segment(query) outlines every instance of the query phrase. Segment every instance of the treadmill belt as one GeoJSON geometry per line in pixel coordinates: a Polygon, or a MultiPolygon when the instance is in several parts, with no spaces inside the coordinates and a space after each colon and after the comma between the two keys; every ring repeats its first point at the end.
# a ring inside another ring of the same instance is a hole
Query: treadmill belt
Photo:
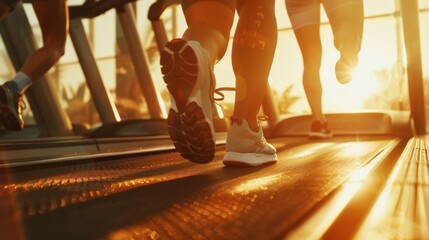
{"type": "Polygon", "coordinates": [[[305,138],[283,138],[270,141],[278,148],[279,163],[255,168],[238,168],[224,167],[221,160],[224,153],[224,146],[218,147],[214,161],[208,164],[195,164],[182,159],[178,153],[172,152],[104,161],[94,161],[56,166],[40,166],[33,168],[2,170],[0,180],[0,225],[0,231],[7,229],[9,236],[17,238],[24,235],[26,239],[280,239],[289,231],[325,198],[346,180],[353,172],[366,164],[395,139],[389,138],[347,138],[343,137],[322,141],[310,141],[305,138]]]}

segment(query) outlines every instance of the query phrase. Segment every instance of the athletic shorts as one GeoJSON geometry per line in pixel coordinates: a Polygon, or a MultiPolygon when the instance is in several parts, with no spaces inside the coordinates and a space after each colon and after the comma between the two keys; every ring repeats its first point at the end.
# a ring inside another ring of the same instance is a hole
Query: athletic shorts
{"type": "Polygon", "coordinates": [[[341,7],[353,4],[357,4],[362,5],[364,0],[286,0],[286,6],[287,10],[293,29],[295,30],[305,26],[312,25],[320,25],[320,9],[322,3],[326,13],[329,15],[330,12],[341,7]]]}
{"type": "Polygon", "coordinates": [[[11,7],[11,10],[13,10],[20,1],[21,0],[0,0],[0,2],[11,7]]]}
{"type": "Polygon", "coordinates": [[[236,4],[236,0],[184,0],[186,1],[182,1],[182,7],[183,11],[187,11],[185,10],[191,5],[198,2],[203,1],[215,1],[223,3],[228,6],[233,10],[231,11],[235,11],[236,4]]]}

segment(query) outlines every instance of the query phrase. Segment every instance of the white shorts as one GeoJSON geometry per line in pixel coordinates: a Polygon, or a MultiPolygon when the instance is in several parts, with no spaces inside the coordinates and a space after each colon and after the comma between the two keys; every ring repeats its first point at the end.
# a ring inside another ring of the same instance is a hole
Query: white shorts
{"type": "Polygon", "coordinates": [[[363,0],[286,0],[286,7],[293,29],[295,30],[305,26],[312,25],[320,25],[320,9],[322,3],[328,16],[332,11],[342,7],[347,6],[352,4],[356,4],[363,5],[363,0]]]}

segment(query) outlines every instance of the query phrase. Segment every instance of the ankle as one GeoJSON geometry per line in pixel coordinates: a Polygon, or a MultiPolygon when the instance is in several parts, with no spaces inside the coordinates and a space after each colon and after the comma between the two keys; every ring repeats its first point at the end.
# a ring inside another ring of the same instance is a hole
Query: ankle
{"type": "Polygon", "coordinates": [[[250,130],[256,133],[260,132],[259,131],[259,125],[257,119],[240,118],[232,116],[231,115],[230,121],[231,119],[231,125],[235,124],[240,125],[242,125],[243,120],[245,120],[250,130]]]}
{"type": "Polygon", "coordinates": [[[249,129],[256,133],[259,132],[259,125],[256,120],[248,122],[250,121],[247,120],[249,127],[249,129]]]}
{"type": "Polygon", "coordinates": [[[327,122],[327,120],[325,116],[326,115],[321,114],[323,115],[315,116],[314,115],[312,120],[313,122],[317,121],[321,123],[323,123],[327,122]]]}

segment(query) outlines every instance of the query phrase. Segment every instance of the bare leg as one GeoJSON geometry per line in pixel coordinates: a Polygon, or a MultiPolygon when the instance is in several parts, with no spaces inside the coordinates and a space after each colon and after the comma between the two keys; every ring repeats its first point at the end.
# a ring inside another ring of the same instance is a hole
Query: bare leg
{"type": "Polygon", "coordinates": [[[358,55],[361,45],[363,30],[364,13],[362,0],[345,0],[340,2],[331,0],[323,2],[333,31],[335,47],[342,53],[336,67],[337,79],[342,83],[346,83],[350,81],[352,77],[352,73],[358,63],[358,55]],[[342,4],[339,6],[335,5],[342,4]]]}
{"type": "Polygon", "coordinates": [[[43,46],[27,58],[21,70],[24,73],[33,81],[35,81],[48,71],[59,59],[64,53],[65,44],[68,31],[68,9],[66,1],[37,1],[33,3],[33,7],[37,16],[42,31],[43,39],[43,46]]]}
{"type": "Polygon", "coordinates": [[[361,0],[352,0],[348,5],[345,0],[341,7],[334,8],[333,10],[327,10],[327,14],[329,18],[331,26],[333,30],[334,38],[334,43],[336,48],[341,51],[359,51],[361,47],[361,42],[363,31],[363,25],[364,17],[363,4],[361,0]]]}
{"type": "MultiPolygon", "coordinates": [[[[10,130],[20,130],[24,127],[24,123],[21,112],[21,104],[22,100],[21,96],[30,85],[48,71],[59,59],[64,53],[65,43],[68,30],[68,8],[65,0],[61,1],[48,1],[34,2],[33,7],[38,18],[43,37],[43,46],[34,52],[28,57],[20,70],[13,79],[0,86],[0,106],[2,110],[0,113],[0,120],[5,127],[10,130]]],[[[4,16],[4,11],[9,8],[0,7],[2,16],[4,16]]]]}
{"type": "Polygon", "coordinates": [[[326,122],[322,109],[322,88],[320,76],[320,73],[322,49],[321,45],[319,25],[308,25],[295,30],[295,34],[302,53],[304,65],[303,78],[303,84],[304,88],[312,113],[314,119],[322,122],[326,122]]]}
{"type": "Polygon", "coordinates": [[[188,26],[187,30],[184,33],[182,38],[186,40],[193,40],[197,41],[210,53],[212,65],[223,57],[227,47],[234,16],[234,12],[229,7],[222,3],[214,1],[202,1],[191,5],[185,12],[185,15],[188,26]]]}
{"type": "Polygon", "coordinates": [[[263,99],[265,95],[265,91],[277,41],[277,25],[274,10],[274,0],[250,0],[238,5],[239,16],[239,20],[234,38],[232,54],[232,62],[236,79],[236,94],[234,111],[233,116],[238,119],[244,119],[248,122],[250,129],[256,132],[258,131],[257,115],[262,104],[263,99]]]}

